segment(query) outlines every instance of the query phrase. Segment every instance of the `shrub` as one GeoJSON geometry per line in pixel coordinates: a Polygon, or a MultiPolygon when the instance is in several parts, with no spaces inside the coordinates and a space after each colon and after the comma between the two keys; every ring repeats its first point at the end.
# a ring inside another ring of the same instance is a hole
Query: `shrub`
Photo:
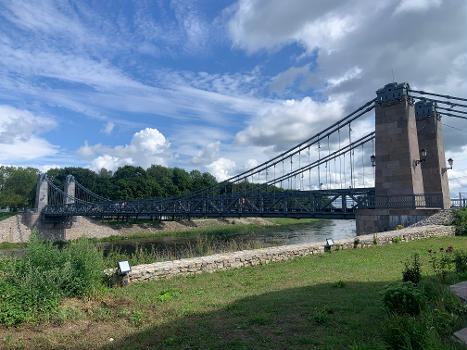
{"type": "Polygon", "coordinates": [[[427,320],[421,319],[408,315],[396,315],[392,315],[385,321],[382,333],[384,340],[389,344],[391,349],[417,350],[422,349],[443,349],[441,342],[440,344],[439,336],[435,328],[427,320]]]}
{"type": "Polygon", "coordinates": [[[454,211],[454,218],[453,225],[454,225],[456,229],[455,234],[460,236],[464,236],[467,235],[467,208],[465,208],[458,210],[454,211]]]}
{"type": "Polygon", "coordinates": [[[429,249],[428,251],[430,255],[429,258],[430,263],[432,266],[433,270],[440,279],[444,282],[448,273],[451,269],[454,263],[452,256],[453,248],[449,247],[445,250],[442,246],[437,253],[436,250],[429,249]]]}
{"type": "Polygon", "coordinates": [[[418,254],[414,254],[412,258],[412,261],[407,261],[406,260],[405,265],[402,275],[403,273],[403,282],[407,282],[409,281],[417,285],[421,279],[421,267],[418,254]]]}
{"type": "Polygon", "coordinates": [[[91,244],[83,240],[79,240],[70,244],[70,246],[61,250],[50,242],[38,239],[37,232],[33,232],[25,252],[24,260],[8,258],[0,260],[0,319],[0,323],[11,325],[34,320],[41,314],[47,313],[55,308],[64,297],[69,296],[81,297],[90,294],[102,284],[103,278],[102,257],[91,244]]]}
{"type": "Polygon", "coordinates": [[[102,286],[104,264],[102,255],[98,251],[89,241],[84,238],[82,238],[71,243],[69,247],[64,250],[63,254],[66,260],[69,265],[67,273],[67,284],[63,288],[67,296],[77,296],[79,297],[88,296],[94,291],[102,286]]]}
{"type": "Polygon", "coordinates": [[[384,291],[383,302],[386,309],[390,312],[401,314],[418,315],[422,309],[423,301],[423,295],[415,286],[412,282],[400,282],[398,283],[389,284],[384,291]]]}
{"type": "Polygon", "coordinates": [[[466,251],[456,250],[454,257],[455,269],[457,273],[463,274],[467,272],[467,255],[466,251]]]}

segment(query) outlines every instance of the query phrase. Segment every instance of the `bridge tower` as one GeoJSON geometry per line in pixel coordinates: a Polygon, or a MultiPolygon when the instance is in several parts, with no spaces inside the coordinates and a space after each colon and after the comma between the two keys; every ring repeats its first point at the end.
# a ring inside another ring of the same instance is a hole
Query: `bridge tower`
{"type": "Polygon", "coordinates": [[[437,193],[442,193],[444,208],[449,208],[451,204],[447,171],[441,122],[440,117],[436,110],[436,103],[431,101],[425,101],[421,100],[415,104],[415,112],[417,127],[418,140],[420,149],[425,149],[427,153],[426,160],[421,165],[424,188],[424,193],[428,194],[437,193]]]}
{"type": "Polygon", "coordinates": [[[421,167],[416,161],[420,159],[419,145],[415,115],[414,101],[408,96],[409,85],[405,83],[400,84],[390,83],[377,91],[377,102],[375,108],[375,192],[376,196],[423,194],[424,190],[423,179],[421,167]]]}
{"type": "Polygon", "coordinates": [[[67,175],[66,180],[64,186],[64,192],[70,197],[65,196],[64,199],[64,205],[70,204],[74,204],[75,200],[74,201],[76,184],[75,179],[73,175],[67,175]]]}
{"type": "Polygon", "coordinates": [[[39,174],[36,188],[35,209],[39,214],[48,203],[48,188],[47,175],[45,174],[39,174]]]}

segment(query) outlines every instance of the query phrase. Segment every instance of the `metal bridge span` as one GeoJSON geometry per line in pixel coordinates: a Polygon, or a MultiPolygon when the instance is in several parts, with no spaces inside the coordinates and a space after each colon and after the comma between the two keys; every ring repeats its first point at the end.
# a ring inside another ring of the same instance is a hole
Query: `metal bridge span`
{"type": "Polygon", "coordinates": [[[356,209],[394,209],[443,208],[450,202],[445,161],[440,122],[441,117],[467,119],[467,99],[415,90],[411,90],[408,84],[392,83],[377,91],[377,97],[365,103],[327,128],[276,156],[252,168],[215,185],[180,197],[128,200],[111,200],[95,193],[83,186],[70,175],[67,179],[64,189],[60,189],[44,174],[40,175],[37,188],[36,203],[38,210],[45,218],[66,219],[75,216],[106,217],[155,217],[165,219],[184,217],[226,217],[235,216],[347,218],[354,218],[356,209]]]}

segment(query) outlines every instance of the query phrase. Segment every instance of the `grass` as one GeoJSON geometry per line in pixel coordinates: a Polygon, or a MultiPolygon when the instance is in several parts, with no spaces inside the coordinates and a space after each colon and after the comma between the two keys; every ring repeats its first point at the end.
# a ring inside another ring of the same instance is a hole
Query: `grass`
{"type": "MultiPolygon", "coordinates": [[[[0,348],[36,348],[51,349],[74,348],[112,349],[332,349],[386,349],[387,345],[382,337],[382,328],[386,320],[381,295],[387,283],[401,280],[405,260],[416,253],[420,254],[421,270],[425,277],[434,275],[429,263],[427,250],[450,246],[465,250],[467,237],[443,237],[354,250],[346,250],[279,263],[159,281],[132,284],[126,287],[108,290],[92,300],[69,300],[60,306],[59,314],[36,326],[27,324],[12,328],[0,328],[4,344],[0,348]]],[[[453,344],[446,336],[442,349],[464,349],[459,345],[453,344]]],[[[450,283],[457,282],[457,277],[451,276],[450,283]]]]}

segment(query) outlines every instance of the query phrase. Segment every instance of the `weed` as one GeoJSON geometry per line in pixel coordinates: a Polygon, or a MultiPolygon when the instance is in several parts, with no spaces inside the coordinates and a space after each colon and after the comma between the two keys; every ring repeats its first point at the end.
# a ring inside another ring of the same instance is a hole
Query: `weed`
{"type": "Polygon", "coordinates": [[[134,310],[129,318],[130,323],[134,326],[139,328],[140,327],[142,326],[143,322],[143,312],[139,310],[134,310]]]}
{"type": "Polygon", "coordinates": [[[315,323],[319,325],[323,325],[327,323],[328,321],[328,310],[324,308],[322,309],[315,308],[315,310],[312,318],[315,323]]]}
{"type": "Polygon", "coordinates": [[[165,302],[170,300],[176,297],[179,297],[181,293],[178,290],[174,289],[164,289],[166,290],[162,290],[156,298],[162,302],[165,302]]]}
{"type": "Polygon", "coordinates": [[[455,269],[457,273],[461,274],[465,274],[467,271],[467,253],[464,251],[460,250],[456,250],[455,254],[454,255],[454,259],[455,269]]]}
{"type": "Polygon", "coordinates": [[[378,244],[378,240],[376,234],[373,234],[373,244],[376,245],[378,244]]]}
{"type": "Polygon", "coordinates": [[[384,305],[389,312],[401,314],[418,315],[421,311],[424,299],[422,294],[415,286],[412,282],[400,282],[387,285],[384,291],[383,300],[384,305]]]}
{"type": "Polygon", "coordinates": [[[414,254],[411,260],[405,262],[405,266],[403,272],[402,271],[403,277],[402,279],[404,283],[409,281],[417,285],[421,279],[421,267],[420,263],[419,256],[418,254],[414,254]]]}
{"type": "Polygon", "coordinates": [[[394,237],[391,239],[392,243],[397,244],[401,242],[402,240],[402,238],[400,237],[394,237]]]}
{"type": "Polygon", "coordinates": [[[346,286],[345,282],[344,282],[341,280],[340,280],[334,284],[334,287],[337,288],[344,288],[346,286]]]}

